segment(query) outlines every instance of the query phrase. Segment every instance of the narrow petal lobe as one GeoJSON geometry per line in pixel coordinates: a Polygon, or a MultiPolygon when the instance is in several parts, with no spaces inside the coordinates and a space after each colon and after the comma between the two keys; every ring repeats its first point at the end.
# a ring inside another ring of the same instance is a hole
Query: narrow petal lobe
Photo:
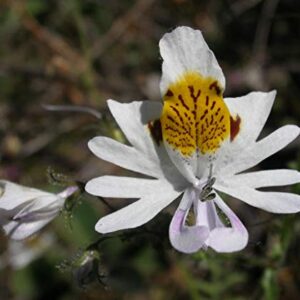
{"type": "Polygon", "coordinates": [[[219,208],[228,218],[231,224],[231,227],[217,227],[211,231],[207,243],[207,245],[214,249],[215,251],[220,252],[227,253],[232,252],[239,251],[246,247],[248,240],[248,232],[243,224],[236,215],[218,195],[217,195],[214,201],[219,208]]]}
{"type": "Polygon", "coordinates": [[[197,210],[198,200],[199,196],[197,192],[194,188],[188,188],[185,192],[179,206],[176,211],[172,219],[169,229],[169,235],[170,241],[173,247],[179,251],[185,253],[193,253],[197,251],[204,246],[205,242],[208,237],[209,232],[209,228],[207,226],[203,226],[196,223],[195,225],[185,225],[186,219],[189,212],[193,205],[197,215],[197,210]]]}
{"type": "Polygon", "coordinates": [[[162,185],[156,190],[154,190],[150,193],[145,195],[139,200],[125,207],[102,218],[98,222],[95,228],[97,232],[103,233],[107,233],[116,231],[124,229],[133,228],[140,226],[144,224],[150,220],[163,209],[171,203],[180,193],[175,191],[168,185],[162,185]]]}
{"type": "Polygon", "coordinates": [[[269,212],[276,213],[295,213],[300,211],[300,195],[290,193],[278,192],[262,192],[246,186],[228,186],[230,185],[225,183],[221,185],[219,184],[215,186],[216,189],[238,199],[239,199],[252,206],[260,208],[269,212]]]}
{"type": "Polygon", "coordinates": [[[254,188],[270,187],[277,186],[282,186],[295,184],[300,182],[300,172],[295,170],[287,170],[284,169],[280,170],[269,170],[253,172],[235,175],[225,181],[232,186],[246,186],[254,188]]]}

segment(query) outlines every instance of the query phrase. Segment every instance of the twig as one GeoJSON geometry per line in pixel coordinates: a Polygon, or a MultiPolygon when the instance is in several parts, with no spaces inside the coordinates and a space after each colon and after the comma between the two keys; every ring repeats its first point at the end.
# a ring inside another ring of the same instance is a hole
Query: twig
{"type": "Polygon", "coordinates": [[[157,232],[150,230],[145,227],[144,227],[131,231],[118,234],[102,236],[94,242],[87,247],[86,250],[92,250],[96,248],[98,248],[99,244],[107,240],[115,238],[119,238],[122,240],[127,240],[133,237],[134,237],[146,234],[150,235],[157,236],[161,237],[159,232],[157,232]]]}
{"type": "Polygon", "coordinates": [[[91,49],[91,57],[95,58],[100,56],[106,50],[125,33],[130,25],[137,23],[139,19],[145,15],[145,13],[156,0],[138,0],[132,8],[124,15],[115,21],[111,27],[105,35],[99,40],[97,40],[91,49]]]}
{"type": "Polygon", "coordinates": [[[60,81],[73,84],[77,82],[72,78],[61,73],[53,73],[41,68],[30,66],[32,65],[22,65],[24,66],[9,64],[1,63],[0,66],[0,76],[9,76],[17,74],[29,78],[27,77],[34,78],[39,78],[51,81],[55,81],[62,82],[60,81]]]}
{"type": "Polygon", "coordinates": [[[26,30],[31,33],[32,37],[40,44],[44,46],[49,52],[51,56],[50,63],[60,75],[71,78],[71,80],[81,80],[82,76],[88,74],[94,76],[94,72],[90,68],[88,62],[82,53],[72,48],[72,46],[68,44],[62,36],[55,32],[50,31],[49,29],[42,25],[27,12],[25,1],[15,0],[16,1],[7,0],[7,4],[19,17],[21,23],[26,30]]]}
{"type": "Polygon", "coordinates": [[[31,32],[34,37],[48,48],[54,53],[58,55],[63,57],[64,59],[72,64],[72,70],[76,69],[78,73],[85,71],[87,67],[86,63],[82,56],[74,50],[59,36],[50,31],[46,28],[42,27],[36,20],[24,13],[21,20],[24,26],[27,30],[31,32]]]}
{"type": "Polygon", "coordinates": [[[259,65],[263,63],[266,56],[266,52],[268,39],[270,33],[272,22],[279,0],[266,0],[264,3],[261,13],[260,18],[258,22],[253,45],[253,57],[255,62],[259,65]]]}
{"type": "Polygon", "coordinates": [[[231,4],[230,6],[231,9],[235,16],[239,16],[248,10],[254,7],[262,1],[263,0],[245,0],[243,1],[235,1],[232,5],[229,0],[228,3],[229,4],[231,4]]]}
{"type": "Polygon", "coordinates": [[[22,148],[22,152],[21,153],[22,157],[27,157],[32,155],[40,151],[61,135],[64,134],[68,133],[74,130],[78,127],[82,125],[79,123],[70,122],[70,120],[64,120],[56,130],[57,131],[53,132],[44,133],[38,136],[24,144],[22,148]]]}
{"type": "Polygon", "coordinates": [[[64,112],[77,112],[86,113],[91,115],[98,119],[102,119],[102,114],[96,110],[90,107],[83,106],[65,105],[58,105],[42,104],[42,107],[47,110],[49,111],[64,112]]]}

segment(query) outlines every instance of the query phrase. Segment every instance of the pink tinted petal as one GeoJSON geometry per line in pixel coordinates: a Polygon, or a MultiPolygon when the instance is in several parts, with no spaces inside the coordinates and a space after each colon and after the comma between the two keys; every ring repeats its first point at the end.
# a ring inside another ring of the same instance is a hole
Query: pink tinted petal
{"type": "Polygon", "coordinates": [[[209,246],[218,252],[222,252],[226,253],[238,251],[243,249],[247,245],[248,241],[248,231],[239,219],[229,207],[225,203],[221,198],[217,195],[214,201],[217,205],[225,214],[229,219],[232,227],[217,227],[211,231],[208,239],[206,242],[207,246],[209,246]]]}
{"type": "Polygon", "coordinates": [[[199,250],[204,244],[208,236],[209,232],[208,228],[204,226],[197,226],[199,225],[191,226],[186,226],[184,225],[188,211],[183,210],[178,208],[175,213],[173,217],[170,225],[169,232],[170,241],[173,247],[179,251],[185,253],[193,253],[199,250]]]}
{"type": "Polygon", "coordinates": [[[194,206],[194,210],[197,212],[199,193],[197,190],[192,187],[188,187],[185,191],[180,203],[172,219],[169,229],[169,233],[170,241],[173,247],[179,251],[185,253],[192,253],[197,251],[204,245],[209,233],[208,227],[204,226],[198,226],[198,223],[194,226],[186,226],[185,224],[186,218],[192,206],[194,206]]]}
{"type": "Polygon", "coordinates": [[[57,195],[60,196],[60,197],[65,199],[66,198],[70,197],[72,195],[77,191],[78,191],[78,186],[70,186],[68,187],[57,195]]]}

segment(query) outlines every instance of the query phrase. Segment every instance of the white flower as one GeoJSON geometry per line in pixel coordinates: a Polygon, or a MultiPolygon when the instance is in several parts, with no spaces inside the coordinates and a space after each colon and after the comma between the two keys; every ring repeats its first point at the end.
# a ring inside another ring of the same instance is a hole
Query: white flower
{"type": "Polygon", "coordinates": [[[57,216],[64,205],[65,199],[74,193],[78,188],[75,186],[71,186],[58,194],[49,193],[44,191],[23,186],[7,181],[0,180],[0,188],[2,193],[0,196],[0,224],[3,228],[6,234],[11,238],[17,240],[25,239],[35,233],[47,224],[57,216]]]}
{"type": "Polygon", "coordinates": [[[33,237],[29,238],[25,240],[14,240],[12,239],[8,241],[8,247],[5,253],[1,256],[0,261],[0,269],[2,269],[9,266],[15,269],[21,269],[29,265],[33,261],[41,256],[54,242],[54,236],[48,233],[42,233],[41,235],[37,235],[33,237]]]}
{"type": "Polygon", "coordinates": [[[250,205],[275,213],[294,213],[300,211],[300,196],[290,193],[258,191],[257,188],[288,185],[300,182],[300,172],[292,170],[275,170],[240,173],[251,168],[283,148],[297,137],[300,131],[299,127],[291,125],[284,126],[261,140],[257,140],[271,110],[276,92],[253,92],[243,97],[223,99],[222,94],[225,87],[225,79],[212,51],[208,47],[200,31],[185,27],[180,27],[164,35],[160,42],[160,51],[163,58],[161,88],[163,104],[149,101],[121,104],[112,100],[108,101],[109,109],[132,146],[124,145],[106,137],[96,137],[89,142],[90,150],[100,158],[122,167],[151,177],[152,179],[126,177],[104,176],[90,180],[86,186],[86,191],[92,194],[105,197],[135,198],[140,200],[100,219],[96,225],[96,230],[101,233],[106,233],[139,226],[147,222],[182,194],[182,198],[170,225],[169,234],[172,245],[179,251],[190,253],[209,246],[218,252],[231,252],[240,250],[245,247],[248,241],[248,232],[240,220],[220,197],[218,192],[222,192],[239,199],[250,205]],[[196,223],[192,226],[186,225],[186,218],[192,206],[196,223]],[[230,226],[226,226],[220,217],[220,212],[226,215],[230,222],[230,226]]]}

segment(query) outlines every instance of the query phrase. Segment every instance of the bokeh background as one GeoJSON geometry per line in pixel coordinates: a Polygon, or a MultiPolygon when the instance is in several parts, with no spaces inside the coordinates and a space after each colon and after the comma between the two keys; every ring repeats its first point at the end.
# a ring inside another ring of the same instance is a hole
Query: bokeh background
{"type": "MultiPolygon", "coordinates": [[[[111,136],[120,140],[124,139],[106,107],[106,99],[113,98],[123,102],[142,99],[161,101],[158,87],[160,78],[161,60],[158,49],[158,41],[164,33],[180,25],[186,25],[201,29],[224,71],[227,82],[225,96],[239,96],[254,90],[268,91],[274,89],[278,92],[275,104],[262,136],[285,124],[299,124],[300,116],[299,96],[300,92],[300,13],[298,0],[219,0],[205,1],[173,0],[84,0],[1,0],[0,5],[0,178],[51,191],[60,191],[65,183],[75,180],[83,183],[93,177],[108,174],[127,175],[127,171],[99,160],[90,153],[86,141],[97,135],[111,136]],[[46,110],[44,105],[86,106],[101,113],[101,119],[86,113],[46,110]]],[[[246,249],[238,253],[221,255],[209,250],[190,255],[180,254],[170,247],[167,234],[168,226],[174,207],[170,207],[143,228],[119,233],[105,240],[93,230],[99,217],[111,211],[102,200],[83,194],[70,200],[65,212],[36,237],[15,245],[0,232],[0,299],[36,300],[57,299],[128,299],[132,300],[189,299],[300,299],[300,215],[272,215],[232,199],[227,199],[250,231],[250,242],[246,249]]],[[[260,164],[256,169],[292,168],[300,169],[299,139],[284,150],[260,164]]],[[[129,202],[106,199],[115,209],[129,202]]],[[[281,189],[300,193],[300,185],[281,189]]]]}

